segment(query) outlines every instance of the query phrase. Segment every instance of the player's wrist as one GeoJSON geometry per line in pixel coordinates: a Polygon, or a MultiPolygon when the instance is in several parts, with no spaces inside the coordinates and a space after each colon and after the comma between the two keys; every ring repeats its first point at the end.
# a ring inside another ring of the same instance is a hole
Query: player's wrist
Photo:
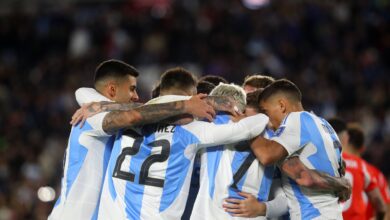
{"type": "Polygon", "coordinates": [[[257,202],[257,207],[256,209],[257,213],[256,211],[256,216],[265,216],[266,214],[267,209],[266,204],[261,202],[257,202]]]}
{"type": "Polygon", "coordinates": [[[192,113],[193,107],[193,102],[191,100],[190,98],[190,100],[180,101],[181,103],[182,106],[183,104],[183,113],[190,114],[192,113]]]}

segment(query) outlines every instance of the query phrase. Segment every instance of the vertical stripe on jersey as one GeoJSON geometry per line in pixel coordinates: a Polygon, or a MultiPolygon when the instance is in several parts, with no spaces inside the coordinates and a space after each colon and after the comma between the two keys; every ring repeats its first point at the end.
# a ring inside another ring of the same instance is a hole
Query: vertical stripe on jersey
{"type": "Polygon", "coordinates": [[[333,146],[337,149],[335,149],[337,157],[337,160],[341,166],[341,155],[342,147],[340,142],[336,134],[336,133],[332,127],[325,119],[321,118],[321,120],[325,125],[328,130],[329,133],[331,137],[334,144],[335,145],[337,144],[338,146],[333,146]]]}
{"type": "MultiPolygon", "coordinates": [[[[275,175],[275,166],[273,165],[269,165],[271,166],[264,166],[263,176],[259,191],[257,196],[258,200],[259,201],[264,202],[262,201],[267,201],[269,196],[270,190],[272,183],[272,181],[275,175]]],[[[266,128],[266,135],[265,137],[269,139],[273,137],[274,135],[274,131],[268,128],[266,128]]],[[[280,177],[280,170],[279,172],[279,179],[280,177]]]]}
{"type": "Polygon", "coordinates": [[[162,212],[170,206],[174,201],[177,197],[180,192],[187,175],[188,171],[190,167],[191,160],[185,157],[184,154],[185,148],[193,144],[199,143],[198,138],[191,133],[184,129],[180,126],[176,126],[175,131],[172,138],[172,143],[165,176],[165,182],[170,184],[164,184],[162,195],[160,202],[159,212],[162,212]]]}
{"type": "Polygon", "coordinates": [[[140,147],[140,149],[138,153],[132,156],[130,163],[130,172],[135,174],[134,182],[127,182],[126,185],[124,202],[126,205],[126,209],[125,207],[127,218],[130,219],[135,220],[140,218],[142,206],[142,202],[144,191],[144,185],[139,184],[139,182],[141,167],[146,158],[151,154],[151,148],[147,145],[155,140],[155,134],[153,133],[148,136],[146,136],[143,142],[140,147]]]}
{"type": "Polygon", "coordinates": [[[84,125],[81,129],[77,126],[73,127],[70,137],[69,154],[68,165],[66,177],[66,195],[67,197],[73,184],[79,173],[87,154],[88,150],[86,147],[80,144],[79,139],[82,133],[89,130],[93,130],[92,129],[91,125],[87,122],[86,121],[84,125]]]}
{"type": "Polygon", "coordinates": [[[107,172],[108,178],[107,176],[109,191],[111,196],[114,202],[117,195],[114,185],[112,176],[115,168],[117,158],[118,158],[121,151],[121,147],[122,135],[123,131],[121,129],[117,134],[113,147],[110,158],[111,163],[109,165],[107,172]]]}
{"type": "Polygon", "coordinates": [[[301,126],[301,138],[300,136],[301,141],[300,145],[302,146],[310,142],[315,145],[316,149],[317,149],[316,153],[308,157],[308,159],[315,169],[320,171],[325,172],[332,176],[336,176],[335,175],[331,162],[328,157],[322,135],[321,134],[314,120],[310,114],[306,112],[302,112],[300,116],[301,126]]]}
{"type": "Polygon", "coordinates": [[[272,182],[275,170],[275,166],[273,165],[269,165],[271,166],[265,166],[264,171],[263,177],[261,183],[257,198],[259,199],[257,200],[263,202],[268,200],[268,198],[272,182]]]}
{"type": "MultiPolygon", "coordinates": [[[[57,200],[54,206],[54,208],[60,204],[61,202],[61,198],[62,196],[61,193],[57,200]]],[[[62,186],[61,187],[62,189],[62,186]]]]}
{"type": "MultiPolygon", "coordinates": [[[[210,198],[213,198],[215,186],[215,181],[216,173],[217,173],[223,151],[223,146],[217,146],[215,147],[208,148],[206,149],[207,159],[207,169],[209,181],[209,192],[210,198]]],[[[230,119],[230,115],[217,115],[217,116],[214,121],[215,124],[226,124],[228,123],[230,119]]]]}
{"type": "MultiPolygon", "coordinates": [[[[248,151],[241,151],[243,152],[236,151],[234,154],[233,159],[231,165],[231,169],[233,177],[236,173],[237,173],[239,169],[243,164],[247,158],[248,157],[250,156],[250,152],[248,151]]],[[[242,189],[242,188],[245,182],[245,181],[247,174],[246,170],[244,175],[242,177],[237,184],[237,189],[231,188],[233,187],[229,187],[228,191],[229,193],[229,197],[233,198],[237,198],[239,199],[244,198],[237,193],[243,190],[242,189]]],[[[233,184],[234,181],[234,177],[233,179],[231,184],[233,184]]]]}
{"type": "Polygon", "coordinates": [[[288,179],[290,184],[293,190],[294,194],[298,201],[300,206],[301,219],[304,220],[312,219],[321,215],[317,208],[316,209],[313,205],[305,196],[301,191],[300,187],[298,186],[296,182],[289,178],[288,179]]]}
{"type": "MultiPolygon", "coordinates": [[[[101,184],[101,189],[100,189],[102,192],[103,183],[105,178],[106,172],[107,167],[109,162],[110,157],[112,148],[113,145],[115,140],[115,136],[111,136],[105,145],[103,159],[103,163],[102,172],[103,174],[101,184]]],[[[92,220],[96,220],[98,216],[98,212],[100,203],[101,193],[100,193],[96,207],[93,215],[92,220]]]]}

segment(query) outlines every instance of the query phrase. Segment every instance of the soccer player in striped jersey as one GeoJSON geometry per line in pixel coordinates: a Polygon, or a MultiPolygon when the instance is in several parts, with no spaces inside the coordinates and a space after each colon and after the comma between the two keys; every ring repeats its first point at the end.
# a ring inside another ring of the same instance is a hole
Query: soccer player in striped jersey
{"type": "MultiPolygon", "coordinates": [[[[108,113],[104,112],[97,114],[87,119],[86,124],[81,128],[73,125],[64,159],[64,173],[61,186],[61,193],[49,217],[51,220],[70,219],[76,220],[79,219],[96,219],[101,188],[108,161],[115,138],[111,133],[116,129],[121,127],[153,122],[169,117],[185,113],[196,114],[204,111],[197,117],[212,116],[208,114],[206,109],[211,108],[201,100],[195,100],[190,101],[170,103],[159,105],[159,109],[147,107],[140,107],[131,111],[115,112],[108,113]]],[[[88,93],[78,93],[78,101],[82,103],[93,101],[115,101],[121,103],[126,103],[126,109],[136,107],[131,102],[138,101],[138,96],[136,90],[136,78],[138,75],[138,71],[129,65],[117,60],[111,60],[101,63],[97,68],[95,74],[95,87],[99,94],[94,90],[95,94],[88,93]]]]}
{"type": "MultiPolygon", "coordinates": [[[[174,125],[167,123],[161,123],[150,126],[145,126],[135,131],[125,131],[116,139],[109,163],[103,188],[99,211],[99,219],[170,219],[180,219],[183,212],[188,195],[189,186],[194,158],[196,153],[200,148],[214,145],[237,142],[241,140],[252,138],[260,134],[268,122],[268,118],[260,114],[242,120],[236,123],[225,125],[216,125],[208,122],[196,121],[186,125],[174,125]]],[[[177,95],[192,95],[196,93],[196,82],[191,73],[179,68],[169,70],[162,75],[160,87],[160,96],[149,103],[158,103],[179,98],[177,95]]]]}
{"type": "MultiPolygon", "coordinates": [[[[226,198],[231,197],[242,199],[243,197],[237,193],[240,191],[244,191],[256,196],[259,201],[267,201],[274,173],[274,166],[262,166],[250,150],[249,143],[244,142],[225,145],[202,149],[201,158],[200,187],[191,216],[191,220],[222,219],[237,219],[226,212],[222,206],[226,198]]],[[[246,96],[245,92],[241,87],[231,84],[220,84],[209,93],[213,96],[229,96],[234,98],[238,104],[238,109],[243,113],[246,108],[246,96]]],[[[232,123],[238,119],[226,113],[218,114],[214,123],[219,124],[225,124],[232,123]]],[[[272,136],[273,130],[266,129],[262,135],[268,138],[272,136]]],[[[254,115],[259,112],[254,109],[248,110],[248,115],[254,115]]],[[[265,219],[262,217],[258,217],[254,219],[265,219]]]]}
{"type": "Polygon", "coordinates": [[[288,200],[289,211],[291,219],[342,219],[341,206],[338,203],[339,198],[342,200],[348,199],[350,192],[350,187],[346,179],[340,178],[341,158],[341,151],[339,141],[336,134],[328,123],[324,120],[311,113],[304,111],[301,102],[301,94],[298,88],[290,81],[283,79],[274,82],[265,88],[259,97],[261,109],[270,117],[270,121],[277,129],[273,137],[269,140],[259,136],[251,143],[251,148],[256,156],[262,164],[267,165],[278,163],[283,171],[282,176],[282,185],[288,200]],[[315,188],[322,188],[320,191],[315,188]]]}

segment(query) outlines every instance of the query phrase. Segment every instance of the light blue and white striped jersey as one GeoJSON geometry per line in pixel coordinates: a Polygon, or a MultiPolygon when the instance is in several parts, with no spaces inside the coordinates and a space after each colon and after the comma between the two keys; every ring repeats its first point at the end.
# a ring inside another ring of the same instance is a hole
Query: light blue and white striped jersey
{"type": "MultiPolygon", "coordinates": [[[[72,127],[64,160],[64,172],[61,184],[61,192],[60,196],[55,204],[52,212],[48,218],[50,220],[85,220],[97,218],[97,210],[99,206],[100,195],[106,169],[115,137],[104,132],[102,128],[102,123],[104,118],[107,113],[100,113],[87,119],[83,127],[76,126],[72,127]]],[[[76,98],[80,105],[88,102],[97,101],[110,101],[92,89],[83,89],[76,92],[76,98]]]]}
{"type": "Polygon", "coordinates": [[[145,126],[137,132],[133,131],[121,132],[116,138],[108,167],[101,198],[98,219],[113,219],[117,220],[126,219],[136,220],[141,219],[162,219],[173,220],[180,219],[184,210],[188,195],[189,187],[194,159],[196,152],[202,147],[212,146],[227,143],[232,143],[255,137],[263,131],[268,121],[268,117],[259,114],[232,124],[218,125],[206,122],[196,121],[186,125],[178,126],[161,124],[145,126]]]}
{"type": "MultiPolygon", "coordinates": [[[[328,122],[312,113],[304,111],[300,112],[293,112],[287,115],[276,132],[272,139],[284,146],[290,156],[299,156],[300,160],[310,169],[314,169],[336,177],[340,176],[339,171],[341,159],[341,147],[338,138],[333,129],[328,122]]],[[[282,185],[288,199],[290,214],[291,219],[342,219],[342,212],[341,207],[336,196],[332,194],[326,194],[314,191],[308,188],[299,186],[295,181],[282,174],[282,185]]]]}
{"type": "MultiPolygon", "coordinates": [[[[191,216],[191,220],[238,219],[246,219],[244,218],[234,217],[227,213],[222,206],[226,198],[231,197],[245,199],[236,193],[240,191],[250,193],[257,197],[259,201],[267,201],[271,186],[274,173],[274,165],[270,166],[264,167],[257,159],[246,142],[218,146],[205,149],[202,149],[201,158],[200,187],[191,216]]],[[[229,115],[218,115],[214,123],[219,124],[225,124],[232,123],[229,115]]],[[[273,135],[273,131],[267,129],[261,134],[268,138],[273,135]]],[[[249,219],[265,219],[263,216],[249,219]]]]}

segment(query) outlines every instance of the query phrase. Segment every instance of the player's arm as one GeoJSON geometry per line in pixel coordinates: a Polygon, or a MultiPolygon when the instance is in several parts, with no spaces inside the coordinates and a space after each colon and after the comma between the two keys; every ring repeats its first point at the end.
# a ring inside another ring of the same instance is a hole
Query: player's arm
{"type": "Polygon", "coordinates": [[[387,210],[385,215],[384,220],[390,220],[390,203],[388,204],[387,205],[387,210]]]}
{"type": "Polygon", "coordinates": [[[288,153],[284,147],[280,144],[272,140],[267,139],[261,136],[259,136],[252,141],[250,146],[256,157],[262,164],[266,166],[269,165],[274,164],[288,156],[288,153]]]}
{"type": "Polygon", "coordinates": [[[212,107],[206,103],[203,99],[206,95],[195,95],[190,100],[173,102],[158,104],[144,105],[128,111],[113,111],[108,113],[104,118],[102,127],[105,132],[110,133],[114,132],[122,128],[155,123],[171,117],[179,115],[188,114],[201,118],[206,118],[211,121],[215,113],[212,107]]]}
{"type": "Polygon", "coordinates": [[[281,167],[283,172],[296,182],[301,186],[307,187],[313,189],[321,190],[322,191],[335,193],[339,198],[340,201],[344,201],[348,200],[351,194],[351,186],[347,179],[338,177],[333,177],[328,174],[307,168],[298,157],[290,157],[284,161],[281,167]]]}
{"type": "Polygon", "coordinates": [[[367,196],[369,201],[372,205],[376,213],[377,220],[378,219],[383,219],[387,211],[386,203],[385,202],[384,198],[381,193],[379,187],[378,180],[372,167],[364,161],[363,160],[362,165],[364,177],[364,190],[367,196]]]}
{"type": "Polygon", "coordinates": [[[376,212],[376,215],[377,219],[383,219],[387,211],[388,213],[388,209],[382,197],[378,187],[375,188],[368,192],[366,192],[370,203],[371,203],[373,207],[376,212]]]}
{"type": "Polygon", "coordinates": [[[306,143],[302,143],[300,139],[300,113],[293,112],[286,116],[283,122],[275,132],[275,136],[270,139],[266,139],[263,137],[257,137],[251,144],[251,148],[254,153],[259,161],[264,165],[271,165],[284,160],[287,156],[292,154],[302,148],[306,143]]]}
{"type": "Polygon", "coordinates": [[[200,121],[196,121],[188,125],[183,126],[183,128],[188,130],[195,135],[198,139],[198,146],[201,147],[215,146],[223,144],[228,144],[250,139],[255,137],[262,133],[266,126],[269,120],[267,116],[263,114],[258,114],[253,116],[247,117],[237,122],[226,124],[216,124],[200,121]]]}
{"type": "Polygon", "coordinates": [[[83,104],[73,115],[70,124],[75,125],[80,124],[80,128],[83,126],[85,121],[89,118],[97,114],[102,112],[113,111],[128,111],[140,106],[144,104],[140,103],[117,103],[109,101],[101,101],[99,102],[92,102],[87,104],[83,104]]]}

